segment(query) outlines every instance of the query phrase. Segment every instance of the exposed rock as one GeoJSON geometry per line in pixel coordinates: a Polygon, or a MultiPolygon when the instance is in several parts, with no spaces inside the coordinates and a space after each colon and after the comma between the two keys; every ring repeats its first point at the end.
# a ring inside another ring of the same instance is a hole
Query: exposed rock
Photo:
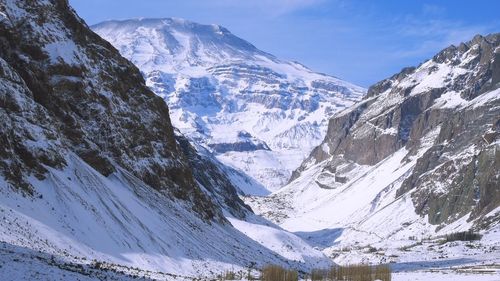
{"type": "Polygon", "coordinates": [[[163,100],[148,89],[141,74],[135,66],[124,58],[107,42],[91,31],[73,11],[65,0],[38,1],[19,1],[0,2],[0,106],[0,171],[12,185],[29,193],[33,192],[27,180],[32,175],[43,179],[46,167],[61,168],[65,166],[65,157],[70,153],[75,153],[103,175],[108,176],[120,166],[156,189],[183,200],[205,218],[223,220],[220,210],[214,206],[195,181],[189,164],[175,140],[167,106],[163,100]]]}
{"type": "Polygon", "coordinates": [[[223,165],[208,152],[201,147],[196,148],[191,145],[187,138],[177,133],[176,138],[183,152],[186,157],[196,179],[202,187],[206,189],[206,193],[213,201],[224,209],[228,211],[234,216],[240,218],[245,218],[246,214],[252,210],[238,197],[238,187],[233,184],[228,177],[227,172],[222,170],[223,165]]]}
{"type": "Polygon", "coordinates": [[[427,214],[430,224],[445,225],[467,215],[469,221],[473,220],[480,226],[482,216],[500,206],[500,166],[498,141],[500,108],[500,34],[494,34],[483,37],[479,35],[469,42],[447,48],[417,68],[406,68],[397,74],[372,86],[364,100],[351,108],[340,113],[330,120],[328,131],[323,143],[314,149],[312,153],[294,173],[291,182],[312,166],[321,163],[322,171],[318,177],[325,181],[331,171],[335,171],[335,179],[342,175],[338,167],[342,167],[344,175],[363,165],[374,166],[403,148],[407,151],[406,161],[413,157],[419,157],[411,172],[403,178],[396,197],[411,194],[416,212],[423,216],[427,214]],[[438,130],[434,140],[426,137],[434,130],[438,130]],[[424,153],[420,152],[424,145],[429,147],[424,153]]]}

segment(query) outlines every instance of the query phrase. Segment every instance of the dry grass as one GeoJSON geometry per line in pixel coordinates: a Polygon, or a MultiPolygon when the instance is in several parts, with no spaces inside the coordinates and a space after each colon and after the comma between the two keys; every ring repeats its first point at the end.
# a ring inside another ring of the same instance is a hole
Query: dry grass
{"type": "MultiPolygon", "coordinates": [[[[306,280],[319,281],[373,281],[378,280],[387,281],[391,281],[392,277],[392,273],[390,267],[387,265],[378,265],[374,266],[368,265],[348,265],[346,266],[334,266],[328,269],[314,269],[309,276],[303,276],[306,280]]],[[[299,281],[299,275],[297,271],[288,269],[277,265],[268,265],[262,268],[260,278],[256,278],[252,276],[250,270],[248,272],[240,271],[242,272],[227,271],[218,277],[218,280],[241,280],[245,277],[249,280],[276,281],[299,281]]]]}

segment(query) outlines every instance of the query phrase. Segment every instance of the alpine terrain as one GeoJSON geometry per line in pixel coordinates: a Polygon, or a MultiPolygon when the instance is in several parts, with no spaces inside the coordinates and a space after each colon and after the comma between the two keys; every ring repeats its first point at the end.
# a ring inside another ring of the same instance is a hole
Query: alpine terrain
{"type": "Polygon", "coordinates": [[[478,35],[468,42],[446,48],[429,60],[416,67],[405,68],[399,73],[372,86],[361,102],[335,115],[330,121],[325,139],[297,169],[286,186],[267,197],[252,197],[247,200],[254,210],[285,228],[298,234],[339,263],[397,263],[392,269],[404,271],[408,269],[445,267],[452,271],[454,266],[466,266],[465,272],[479,270],[486,264],[497,270],[500,259],[500,33],[484,36],[478,35]],[[472,241],[481,237],[480,241],[443,243],[461,232],[469,233],[472,241]]]}
{"type": "Polygon", "coordinates": [[[500,272],[500,34],[478,35],[467,42],[448,47],[416,67],[410,67],[365,89],[331,76],[314,72],[299,63],[278,59],[217,25],[204,25],[177,18],[108,21],[89,27],[64,0],[0,0],[0,280],[233,280],[292,281],[317,280],[384,281],[397,280],[466,280],[499,281],[500,272]]]}
{"type": "Polygon", "coordinates": [[[329,118],[335,113],[361,99],[364,89],[333,77],[314,72],[299,63],[280,60],[232,34],[226,29],[217,25],[204,25],[177,18],[161,19],[139,19],[105,22],[92,26],[93,30],[116,47],[122,55],[131,60],[143,72],[148,86],[170,106],[172,124],[193,142],[210,150],[221,162],[243,172],[258,183],[241,189],[244,194],[264,195],[283,186],[311,150],[321,142],[325,135],[329,118]]]}
{"type": "Polygon", "coordinates": [[[139,70],[107,42],[91,31],[69,6],[67,0],[0,0],[0,275],[2,280],[90,280],[143,278],[189,280],[200,277],[213,278],[227,269],[249,271],[268,263],[304,270],[320,265],[327,266],[332,263],[320,252],[314,249],[298,237],[254,215],[237,196],[237,188],[232,183],[242,175],[229,168],[225,168],[202,147],[194,147],[172,127],[167,104],[148,88],[139,70]]]}

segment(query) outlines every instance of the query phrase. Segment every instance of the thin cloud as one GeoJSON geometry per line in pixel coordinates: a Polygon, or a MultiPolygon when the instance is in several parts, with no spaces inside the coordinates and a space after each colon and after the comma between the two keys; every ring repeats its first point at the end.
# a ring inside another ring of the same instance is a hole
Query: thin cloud
{"type": "Polygon", "coordinates": [[[268,16],[275,17],[291,13],[300,10],[315,6],[321,4],[327,0],[250,0],[214,0],[210,3],[220,6],[225,7],[234,7],[240,9],[250,9],[257,12],[268,16]]]}
{"type": "Polygon", "coordinates": [[[430,20],[417,19],[412,17],[397,25],[394,31],[402,37],[409,39],[415,42],[421,42],[415,48],[407,49],[402,51],[394,52],[393,56],[402,58],[409,57],[416,57],[434,54],[438,51],[451,45],[455,45],[470,40],[475,34],[487,34],[495,30],[495,27],[498,27],[498,23],[494,23],[482,25],[466,25],[462,22],[439,19],[428,19],[430,20]]]}
{"type": "Polygon", "coordinates": [[[446,10],[445,8],[437,5],[431,4],[424,4],[422,8],[422,13],[425,15],[433,15],[431,16],[441,15],[445,14],[446,10]]]}

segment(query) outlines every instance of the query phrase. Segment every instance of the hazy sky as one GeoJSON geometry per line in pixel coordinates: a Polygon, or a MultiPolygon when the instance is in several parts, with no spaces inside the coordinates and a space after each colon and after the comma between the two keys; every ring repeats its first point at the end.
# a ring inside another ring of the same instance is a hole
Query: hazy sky
{"type": "Polygon", "coordinates": [[[177,17],[208,24],[219,24],[227,28],[234,34],[250,42],[259,48],[281,58],[295,60],[304,64],[316,71],[327,73],[366,87],[397,72],[405,66],[417,65],[446,46],[470,39],[476,34],[486,34],[500,31],[500,1],[492,0],[476,0],[472,1],[452,0],[425,0],[421,1],[399,0],[372,1],[366,0],[174,0],[69,0],[75,9],[90,25],[109,19],[122,19],[142,17],[162,18],[167,17],[177,17]]]}

